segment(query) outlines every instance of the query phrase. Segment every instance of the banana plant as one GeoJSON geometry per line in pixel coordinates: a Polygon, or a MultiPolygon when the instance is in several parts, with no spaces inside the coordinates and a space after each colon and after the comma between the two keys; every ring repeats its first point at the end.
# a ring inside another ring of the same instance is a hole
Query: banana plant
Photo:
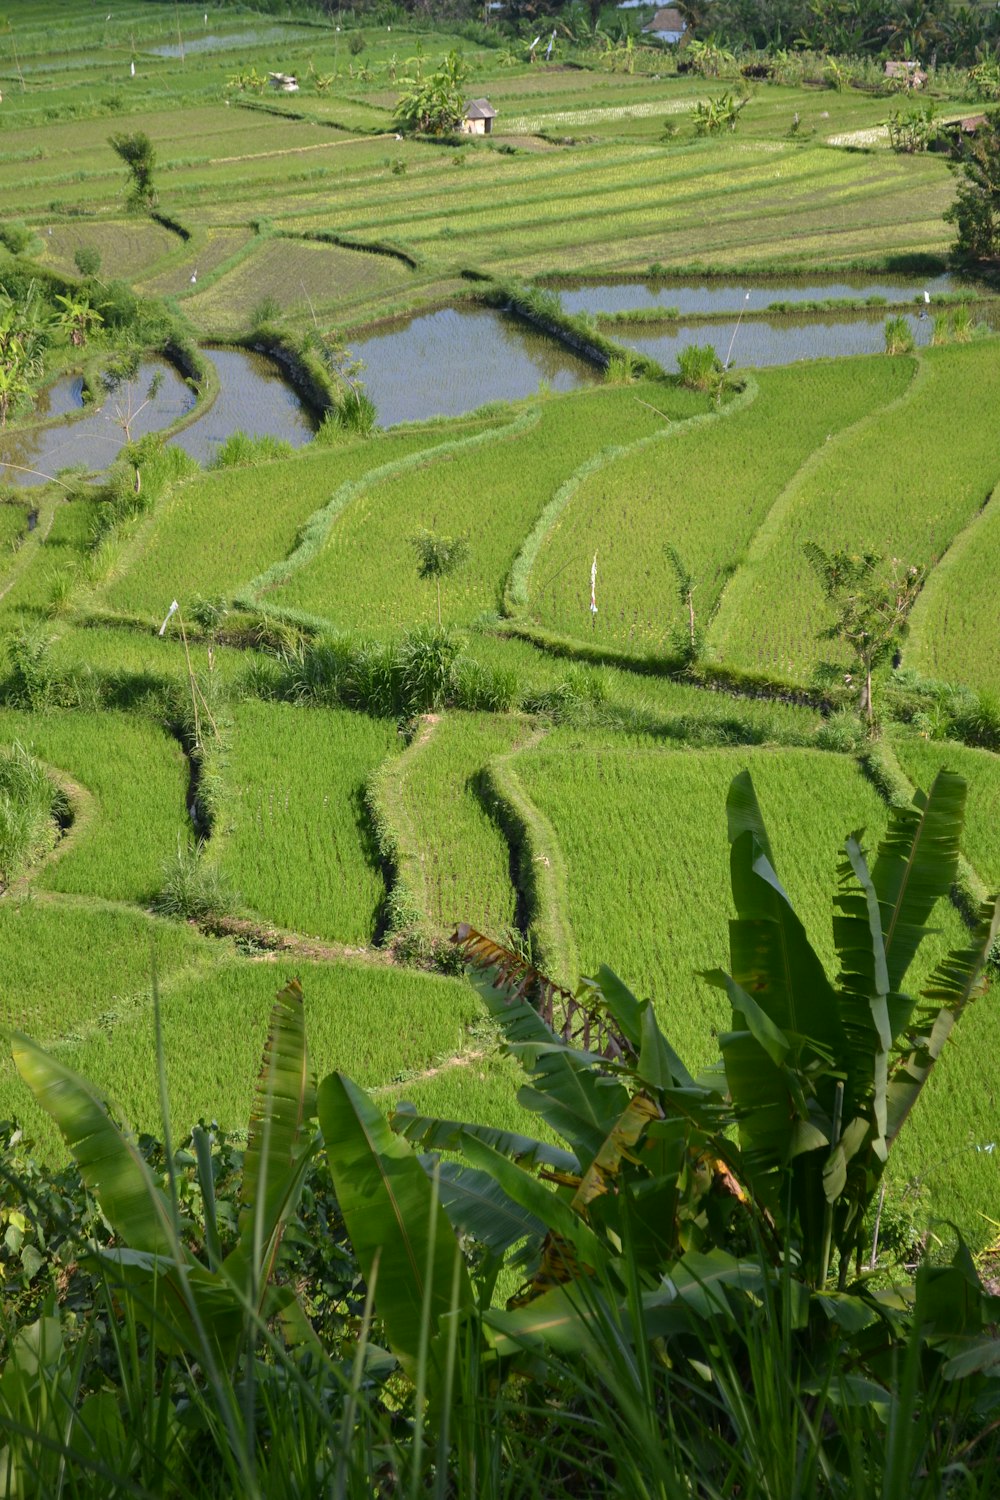
{"type": "Polygon", "coordinates": [[[231,1366],[268,1317],[280,1311],[289,1322],[295,1322],[292,1290],[273,1286],[273,1276],[285,1227],[294,1211],[317,1139],[315,1128],[316,1094],[307,1059],[301,986],[295,980],[276,996],[251,1116],[243,1172],[237,1243],[224,1254],[219,1231],[210,1141],[204,1129],[195,1129],[193,1141],[205,1222],[204,1241],[197,1251],[191,1247],[194,1227],[180,1212],[170,1152],[167,1188],[157,1181],[133,1137],[116,1124],[103,1097],[89,1084],[22,1034],[12,1033],[12,1055],[22,1077],[56,1123],[115,1236],[117,1244],[97,1251],[116,1290],[131,1298],[137,1316],[148,1325],[159,1347],[167,1351],[184,1350],[212,1366],[231,1366]]]}
{"type": "Polygon", "coordinates": [[[828,977],[778,879],[766,829],[748,773],[734,778],[727,803],[735,920],[730,925],[731,972],[709,971],[704,978],[728,993],[733,1027],[720,1038],[720,1064],[696,1082],[663,1036],[650,1001],[639,1001],[606,966],[571,993],[473,929],[462,925],[453,937],[505,1042],[529,1077],[518,1099],[566,1143],[566,1150],[526,1136],[396,1112],[392,1128],[426,1152],[459,1151],[467,1178],[451,1168],[448,1194],[440,1199],[457,1230],[477,1236],[495,1255],[507,1254],[518,1208],[527,1214],[519,1258],[529,1266],[524,1286],[507,1310],[487,1314],[498,1348],[512,1349],[529,1334],[572,1347],[582,1327],[578,1290],[587,1284],[634,1298],[636,1278],[648,1327],[666,1328],[676,1300],[713,1301],[709,1288],[743,1287],[760,1272],[732,1252],[754,1242],[777,1276],[794,1272],[796,1320],[808,1320],[811,1295],[822,1299],[828,1318],[860,1326],[874,1314],[855,1301],[864,1289],[852,1276],[865,1242],[865,1214],[881,1182],[889,1152],[964,1006],[974,997],[1000,922],[998,903],[986,905],[967,946],[938,965],[920,1003],[901,988],[937,900],[946,895],[955,877],[965,800],[962,778],[943,772],[910,809],[894,809],[871,870],[856,832],[846,840],[835,901],[834,936],[841,971],[828,977]]]}

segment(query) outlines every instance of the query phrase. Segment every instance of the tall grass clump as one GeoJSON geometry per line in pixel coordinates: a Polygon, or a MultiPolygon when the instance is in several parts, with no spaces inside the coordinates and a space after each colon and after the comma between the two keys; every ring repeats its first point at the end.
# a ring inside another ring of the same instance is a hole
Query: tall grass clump
{"type": "Polygon", "coordinates": [[[691,389],[708,392],[715,391],[722,373],[722,366],[714,348],[710,345],[701,346],[689,345],[678,354],[678,372],[681,384],[691,389]]]}
{"type": "Polygon", "coordinates": [[[289,458],[295,453],[291,442],[268,435],[249,435],[241,430],[236,430],[219,446],[211,463],[212,469],[219,469],[250,466],[273,460],[289,458]]]}
{"type": "Polygon", "coordinates": [[[890,355],[898,355],[912,353],[915,347],[914,336],[909,322],[905,315],[899,314],[887,319],[884,326],[885,346],[886,353],[890,355]]]}
{"type": "Polygon", "coordinates": [[[346,392],[335,405],[325,412],[314,438],[321,446],[333,444],[345,438],[358,437],[370,438],[378,429],[378,414],[376,405],[368,393],[359,387],[346,392]]]}
{"type": "Polygon", "coordinates": [[[225,874],[215,864],[204,859],[205,845],[201,840],[195,844],[182,845],[179,841],[176,851],[164,865],[162,885],[151,903],[158,914],[183,920],[204,921],[235,915],[240,905],[240,897],[230,886],[225,874]]]}
{"type": "Polygon", "coordinates": [[[57,816],[64,816],[67,809],[65,799],[56,789],[41,765],[16,741],[12,746],[0,750],[0,892],[8,886],[53,845],[57,836],[57,816]]]}

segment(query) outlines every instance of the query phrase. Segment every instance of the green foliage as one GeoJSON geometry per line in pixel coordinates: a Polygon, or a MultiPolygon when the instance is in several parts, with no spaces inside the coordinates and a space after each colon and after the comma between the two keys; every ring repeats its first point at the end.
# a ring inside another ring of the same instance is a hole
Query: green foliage
{"type": "Polygon", "coordinates": [[[913,332],[908,320],[903,314],[890,317],[886,320],[884,332],[886,353],[890,355],[902,355],[912,353],[915,347],[915,342],[913,332]]]}
{"type": "Polygon", "coordinates": [[[860,707],[871,723],[874,716],[872,696],[872,675],[876,667],[898,649],[907,632],[909,616],[926,576],[926,568],[913,565],[901,569],[898,560],[893,559],[891,580],[885,579],[884,556],[878,553],[851,554],[845,551],[826,553],[816,542],[805,543],[804,551],[819,579],[826,599],[836,609],[836,619],[822,631],[822,638],[842,641],[852,655],[852,666],[862,678],[860,707]]]}
{"type": "Polygon", "coordinates": [[[689,345],[679,352],[677,361],[679,376],[682,384],[692,389],[711,393],[716,390],[722,371],[722,365],[712,345],[699,346],[689,345]]]}
{"type": "Polygon", "coordinates": [[[74,264],[82,276],[89,277],[94,277],[99,274],[102,263],[102,255],[95,245],[82,244],[74,252],[74,264]]]}
{"type": "Polygon", "coordinates": [[[16,740],[10,747],[0,750],[0,889],[5,889],[35,861],[52,846],[57,835],[56,816],[65,816],[68,811],[64,797],[58,794],[42,767],[16,740]]]}
{"type": "Polygon", "coordinates": [[[110,136],[108,142],[126,167],[128,174],[126,200],[130,208],[139,211],[147,211],[155,207],[158,199],[153,180],[153,172],[156,162],[156,153],[152,142],[145,132],[138,131],[130,133],[120,133],[110,136]]]}
{"type": "Polygon", "coordinates": [[[468,71],[467,66],[457,52],[453,51],[446,55],[438,69],[425,77],[420,75],[404,80],[404,91],[400,96],[393,114],[393,123],[402,130],[435,135],[447,134],[456,130],[462,121],[465,103],[464,84],[468,71]]]}
{"type": "Polygon", "coordinates": [[[240,904],[240,895],[231,888],[223,872],[204,858],[205,846],[200,842],[185,847],[179,843],[176,852],[164,865],[162,883],[152,902],[153,909],[160,915],[199,922],[204,922],[234,914],[240,904]]]}
{"type": "Polygon", "coordinates": [[[466,536],[451,537],[433,533],[425,529],[410,540],[416,554],[418,578],[434,580],[437,591],[437,611],[439,632],[442,627],[441,604],[441,581],[459,570],[469,557],[469,542],[466,536]]]}
{"type": "Polygon", "coordinates": [[[913,105],[906,109],[897,109],[891,112],[886,121],[891,149],[897,153],[910,155],[927,150],[935,134],[934,117],[936,108],[932,100],[923,105],[913,105]]]}
{"type": "Polygon", "coordinates": [[[988,116],[971,139],[963,139],[960,160],[956,168],[960,176],[955,203],[945,212],[944,219],[955,226],[956,236],[952,254],[959,263],[988,266],[1000,258],[1000,115],[993,113],[988,116]]]}
{"type": "Polygon", "coordinates": [[[236,430],[216,449],[211,467],[218,469],[245,467],[291,457],[294,451],[290,443],[269,435],[251,436],[240,430],[236,430]]]}
{"type": "Polygon", "coordinates": [[[0,225],[0,243],[13,255],[25,254],[30,248],[35,238],[33,232],[22,221],[6,221],[0,225]]]}
{"type": "Polygon", "coordinates": [[[748,100],[748,96],[739,97],[731,91],[727,91],[714,100],[701,100],[697,101],[692,112],[696,134],[700,136],[717,134],[725,129],[732,133],[736,130],[740,115],[748,100]]]}

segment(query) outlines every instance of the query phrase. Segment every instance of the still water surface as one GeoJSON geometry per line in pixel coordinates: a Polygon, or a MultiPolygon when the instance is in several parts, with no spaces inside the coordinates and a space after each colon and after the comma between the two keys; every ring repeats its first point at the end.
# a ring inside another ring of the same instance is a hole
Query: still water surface
{"type": "Polygon", "coordinates": [[[600,370],[566,348],[511,317],[487,309],[449,308],[417,317],[352,342],[352,353],[365,362],[363,381],[378,410],[378,421],[382,427],[439,415],[456,416],[492,401],[518,399],[534,394],[542,381],[558,392],[601,380],[600,370]]]}
{"type": "Polygon", "coordinates": [[[173,366],[160,358],[152,358],[142,361],[135,376],[108,395],[101,406],[84,411],[82,381],[76,376],[63,377],[41,394],[34,410],[38,419],[65,418],[50,426],[0,431],[0,481],[35,486],[65,467],[103,470],[114,460],[125,441],[121,420],[132,412],[130,429],[133,440],[170,425],[193,407],[195,395],[173,366]],[[155,376],[160,378],[155,395],[148,395],[155,376]]]}
{"type": "Polygon", "coordinates": [[[290,442],[295,448],[304,445],[313,437],[314,426],[304,406],[275,363],[254,352],[233,348],[203,348],[202,353],[215,366],[219,379],[219,392],[213,404],[198,418],[169,440],[205,465],[211,461],[218,447],[235,431],[240,430],[251,436],[270,436],[290,442]]]}
{"type": "Polygon", "coordinates": [[[609,313],[655,307],[674,307],[684,314],[738,311],[749,291],[749,308],[760,310],[775,302],[800,302],[827,299],[862,299],[872,296],[884,297],[888,303],[911,303],[925,290],[932,294],[957,289],[958,283],[947,274],[925,280],[853,278],[791,282],[724,282],[713,279],[695,283],[667,284],[661,281],[569,285],[558,289],[565,312],[609,313]]]}

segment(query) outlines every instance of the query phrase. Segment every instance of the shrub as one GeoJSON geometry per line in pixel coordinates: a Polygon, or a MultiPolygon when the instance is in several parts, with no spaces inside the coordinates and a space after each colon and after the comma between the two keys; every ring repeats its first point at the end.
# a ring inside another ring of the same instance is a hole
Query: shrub
{"type": "Polygon", "coordinates": [[[351,33],[348,44],[348,50],[352,56],[358,56],[365,50],[366,44],[364,34],[360,32],[351,33]]]}
{"type": "Polygon", "coordinates": [[[914,336],[908,320],[905,315],[899,314],[887,319],[884,327],[886,353],[890,355],[910,354],[915,346],[914,336]]]}
{"type": "Polygon", "coordinates": [[[231,434],[217,450],[210,467],[216,469],[256,465],[264,462],[291,457],[295,450],[290,442],[268,435],[250,436],[240,429],[231,434]]]}
{"type": "Polygon", "coordinates": [[[25,253],[31,245],[34,238],[33,232],[20,220],[0,224],[0,243],[12,254],[17,255],[25,253]]]}
{"type": "Polygon", "coordinates": [[[715,350],[711,345],[701,346],[689,345],[678,354],[678,371],[681,383],[686,387],[701,391],[711,391],[715,389],[723,372],[721,363],[715,350]]]}
{"type": "Polygon", "coordinates": [[[98,275],[101,267],[102,259],[101,254],[95,246],[89,245],[80,245],[74,253],[74,262],[81,275],[88,277],[98,275]]]}
{"type": "Polygon", "coordinates": [[[449,698],[453,684],[453,672],[462,648],[462,642],[451,630],[437,626],[420,626],[404,636],[398,647],[401,698],[405,711],[411,714],[440,709],[449,698]]]}
{"type": "Polygon", "coordinates": [[[56,834],[56,824],[53,814],[65,812],[65,800],[56,790],[40,764],[18,743],[0,750],[0,891],[4,890],[30,864],[53,845],[56,834]]]}
{"type": "Polygon", "coordinates": [[[250,326],[253,331],[257,331],[275,321],[280,317],[282,310],[280,303],[273,295],[267,295],[256,304],[250,315],[250,326]]]}
{"type": "Polygon", "coordinates": [[[176,853],[165,864],[161,889],[152,902],[153,909],[162,915],[181,919],[198,921],[232,915],[239,906],[239,896],[230,887],[222,871],[204,859],[204,843],[200,841],[195,845],[185,847],[179,844],[176,853]]]}
{"type": "Polygon", "coordinates": [[[867,742],[867,736],[863,725],[857,714],[851,709],[842,709],[833,714],[823,722],[816,734],[816,744],[821,749],[850,754],[859,751],[867,742]]]}

